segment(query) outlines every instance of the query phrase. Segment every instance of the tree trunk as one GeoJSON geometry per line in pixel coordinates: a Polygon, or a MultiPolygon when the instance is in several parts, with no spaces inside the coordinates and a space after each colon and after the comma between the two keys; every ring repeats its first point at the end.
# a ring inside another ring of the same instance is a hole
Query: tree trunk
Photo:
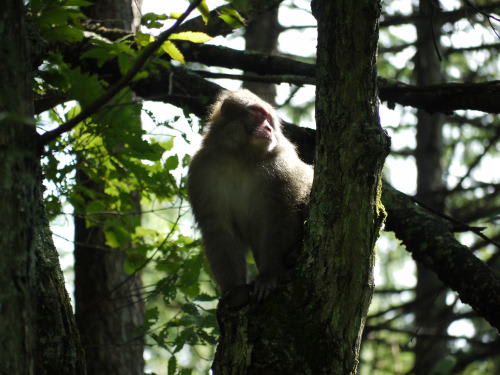
{"type": "MultiPolygon", "coordinates": [[[[75,285],[76,317],[86,355],[88,374],[99,375],[121,374],[142,375],[144,370],[143,350],[144,346],[144,335],[142,329],[144,321],[144,305],[141,295],[141,280],[139,274],[129,275],[125,272],[124,267],[127,256],[126,252],[106,246],[102,222],[98,221],[92,224],[86,223],[85,204],[75,207],[75,285]]],[[[141,1],[133,0],[105,0],[96,2],[90,7],[83,8],[89,17],[108,27],[119,27],[131,31],[134,23],[133,7],[140,6],[141,1]]],[[[103,182],[91,180],[80,168],[76,173],[77,185],[93,191],[98,195],[104,194],[103,182]]],[[[131,198],[132,210],[140,211],[139,194],[131,198]]],[[[84,196],[86,203],[90,198],[84,196]]],[[[135,228],[129,228],[132,234],[135,228]]],[[[135,224],[139,224],[139,217],[135,224]]]]}
{"type": "Polygon", "coordinates": [[[383,161],[388,151],[387,139],[379,124],[378,115],[375,62],[378,28],[379,3],[371,1],[352,2],[345,0],[336,2],[324,1],[313,1],[313,11],[318,21],[317,145],[314,187],[304,251],[300,256],[291,282],[261,303],[252,303],[236,311],[223,305],[219,307],[218,313],[221,335],[213,366],[214,374],[356,374],[361,334],[373,287],[373,249],[384,215],[383,207],[380,202],[380,177],[383,161]],[[358,22],[361,14],[364,22],[358,22]]]}
{"type": "Polygon", "coordinates": [[[331,359],[331,369],[326,373],[339,374],[355,374],[357,370],[359,347],[367,310],[372,296],[373,286],[374,247],[385,213],[380,197],[381,191],[381,169],[389,148],[388,138],[380,126],[378,115],[378,94],[376,84],[376,53],[378,38],[378,18],[381,4],[377,1],[334,1],[318,0],[313,2],[313,13],[318,21],[318,41],[316,107],[317,139],[316,143],[315,174],[306,242],[306,249],[312,259],[312,263],[302,268],[312,276],[312,289],[323,305],[316,314],[323,322],[334,345],[334,355],[322,354],[331,359]]]}
{"type": "Polygon", "coordinates": [[[64,281],[42,203],[42,180],[39,153],[38,136],[33,121],[32,70],[24,18],[25,11],[22,0],[9,0],[4,3],[0,17],[0,32],[2,43],[0,50],[0,87],[4,88],[0,93],[0,196],[2,200],[2,214],[0,218],[0,317],[0,374],[42,375],[47,374],[85,374],[82,352],[68,296],[64,288],[64,281]]]}
{"type": "MultiPolygon", "coordinates": [[[[442,338],[446,333],[447,326],[446,311],[446,289],[433,272],[417,262],[417,275],[415,321],[417,336],[415,351],[415,364],[414,368],[417,375],[425,375],[430,374],[432,369],[440,359],[444,358],[447,353],[446,341],[442,338]]],[[[431,114],[423,110],[417,110],[417,139],[415,156],[417,168],[417,192],[416,199],[439,212],[444,212],[444,187],[442,161],[443,145],[442,128],[442,114],[431,114]]],[[[421,16],[416,23],[417,35],[417,52],[415,58],[415,68],[417,86],[425,86],[442,83],[441,68],[437,50],[440,46],[441,25],[438,20],[437,14],[439,10],[435,3],[424,0],[419,1],[419,11],[421,16]]]]}
{"type": "MultiPolygon", "coordinates": [[[[280,26],[278,22],[278,6],[255,19],[249,24],[245,30],[245,42],[247,51],[254,51],[264,53],[270,55],[276,53],[277,49],[278,39],[280,32],[280,26]]],[[[243,83],[243,87],[250,90],[270,104],[275,105],[276,87],[274,84],[247,81],[243,83]]]]}

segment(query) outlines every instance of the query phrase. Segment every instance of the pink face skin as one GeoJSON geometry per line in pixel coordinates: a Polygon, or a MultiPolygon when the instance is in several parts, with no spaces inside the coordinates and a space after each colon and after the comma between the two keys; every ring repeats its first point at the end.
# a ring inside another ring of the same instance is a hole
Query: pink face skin
{"type": "Polygon", "coordinates": [[[272,150],[275,146],[277,142],[274,133],[273,122],[273,118],[271,114],[264,108],[258,105],[253,105],[248,108],[252,114],[255,118],[257,125],[252,134],[252,143],[258,146],[264,146],[268,151],[272,150]]]}

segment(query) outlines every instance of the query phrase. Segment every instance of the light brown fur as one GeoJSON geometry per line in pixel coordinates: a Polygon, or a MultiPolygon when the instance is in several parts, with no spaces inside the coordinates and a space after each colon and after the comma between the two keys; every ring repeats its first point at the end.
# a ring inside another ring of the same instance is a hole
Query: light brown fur
{"type": "Polygon", "coordinates": [[[285,255],[300,243],[302,234],[302,208],[307,204],[312,183],[313,173],[312,167],[302,162],[299,158],[294,147],[282,133],[280,120],[271,106],[247,90],[225,92],[214,105],[209,120],[210,127],[199,150],[191,160],[188,179],[188,190],[194,214],[201,230],[206,253],[215,278],[223,294],[236,287],[247,283],[245,254],[250,249],[253,253],[259,273],[256,282],[255,291],[259,299],[265,297],[276,284],[278,278],[286,272],[285,255]],[[268,135],[270,125],[272,137],[268,135]],[[266,114],[263,120],[260,114],[266,114]]]}

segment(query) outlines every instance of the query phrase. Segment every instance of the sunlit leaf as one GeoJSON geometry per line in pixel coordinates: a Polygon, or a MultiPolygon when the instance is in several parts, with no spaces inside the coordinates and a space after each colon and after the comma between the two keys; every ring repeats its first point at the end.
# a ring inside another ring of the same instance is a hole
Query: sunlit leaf
{"type": "Polygon", "coordinates": [[[213,39],[212,37],[207,34],[202,32],[198,32],[186,31],[187,32],[173,33],[169,38],[169,39],[178,40],[184,40],[189,41],[193,43],[204,43],[213,39]]]}
{"type": "Polygon", "coordinates": [[[200,13],[205,24],[205,25],[208,24],[209,16],[210,11],[206,3],[206,0],[202,0],[198,6],[197,7],[197,8],[200,13]]]}
{"type": "Polygon", "coordinates": [[[224,9],[219,10],[219,14],[218,16],[225,22],[233,28],[239,28],[245,26],[246,26],[246,21],[239,13],[239,12],[234,9],[226,8],[222,8],[224,9]]]}
{"type": "Polygon", "coordinates": [[[175,45],[175,44],[168,40],[163,43],[161,47],[164,52],[168,54],[171,58],[180,62],[185,65],[185,60],[183,55],[180,51],[175,45]]]}
{"type": "Polygon", "coordinates": [[[171,12],[169,15],[169,17],[173,19],[177,19],[181,17],[182,15],[182,13],[175,12],[171,12]]]}

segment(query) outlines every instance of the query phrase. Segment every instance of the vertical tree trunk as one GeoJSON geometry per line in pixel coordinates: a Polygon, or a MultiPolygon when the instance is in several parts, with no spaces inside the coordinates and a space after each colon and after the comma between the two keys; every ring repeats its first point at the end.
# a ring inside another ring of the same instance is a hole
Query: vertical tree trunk
{"type": "Polygon", "coordinates": [[[51,236],[42,201],[42,181],[39,154],[38,136],[33,121],[32,72],[27,35],[24,20],[25,9],[21,0],[7,0],[3,5],[0,17],[0,32],[2,43],[0,50],[1,69],[0,74],[0,109],[0,196],[2,200],[2,212],[0,222],[0,374],[42,375],[47,374],[85,374],[85,369],[77,332],[68,296],[64,288],[64,282],[51,236]]]}
{"type": "MultiPolygon", "coordinates": [[[[122,374],[143,375],[144,362],[143,358],[144,340],[142,328],[144,321],[144,306],[141,296],[141,282],[140,275],[131,276],[125,273],[124,266],[127,256],[125,251],[109,248],[105,243],[105,237],[103,229],[99,222],[87,226],[84,207],[75,207],[75,283],[76,317],[86,354],[87,367],[89,374],[98,375],[122,374]]],[[[132,0],[105,0],[95,2],[93,6],[84,8],[87,15],[105,26],[132,30],[134,19],[133,7],[139,6],[142,1],[132,0]]],[[[105,191],[102,181],[93,181],[81,170],[77,170],[76,177],[77,184],[100,194],[105,191]]],[[[131,198],[137,211],[140,211],[139,195],[131,198]]],[[[137,217],[137,225],[141,218],[137,217]]],[[[132,233],[135,228],[129,228],[132,233]]]]}
{"type": "Polygon", "coordinates": [[[313,11],[318,21],[317,147],[314,185],[304,252],[300,256],[290,284],[275,293],[263,302],[249,305],[236,311],[220,305],[218,312],[221,336],[213,366],[214,374],[356,374],[361,334],[373,287],[373,248],[384,216],[380,198],[380,177],[383,161],[388,151],[386,136],[379,125],[377,100],[375,61],[378,32],[379,3],[369,0],[355,2],[345,0],[336,2],[324,1],[313,1],[313,11]]]}
{"type": "MultiPolygon", "coordinates": [[[[415,349],[415,374],[420,375],[428,375],[437,362],[444,357],[447,352],[446,341],[440,338],[446,333],[447,326],[445,309],[446,290],[435,274],[421,265],[417,263],[417,281],[416,294],[417,306],[415,310],[415,323],[418,334],[426,335],[417,338],[415,349]]],[[[421,110],[417,110],[417,141],[415,154],[417,169],[417,199],[432,208],[440,212],[444,211],[444,187],[442,164],[443,145],[442,128],[442,116],[438,114],[431,114],[421,110]]],[[[439,58],[436,49],[440,48],[441,25],[437,16],[439,10],[439,2],[430,2],[426,0],[419,0],[419,13],[422,17],[416,22],[417,34],[417,51],[415,59],[417,85],[422,86],[442,83],[442,76],[439,58]]]]}
{"type": "MultiPolygon", "coordinates": [[[[245,30],[245,36],[246,50],[256,51],[271,55],[275,53],[277,49],[278,38],[280,33],[280,26],[278,22],[278,7],[277,7],[267,12],[251,22],[245,30]]],[[[242,86],[250,90],[269,103],[275,105],[276,87],[274,84],[263,83],[247,81],[242,86]]]]}
{"type": "Polygon", "coordinates": [[[340,0],[336,1],[316,0],[311,7],[318,23],[316,110],[317,140],[315,163],[315,174],[306,242],[306,248],[312,259],[311,263],[303,266],[303,272],[312,275],[311,291],[322,304],[317,315],[323,322],[332,339],[333,349],[329,374],[356,374],[361,335],[373,290],[374,247],[385,212],[380,200],[381,188],[381,169],[388,150],[388,140],[380,125],[378,115],[378,94],[376,84],[376,53],[378,38],[378,19],[381,4],[377,1],[365,0],[360,1],[340,0]]]}

